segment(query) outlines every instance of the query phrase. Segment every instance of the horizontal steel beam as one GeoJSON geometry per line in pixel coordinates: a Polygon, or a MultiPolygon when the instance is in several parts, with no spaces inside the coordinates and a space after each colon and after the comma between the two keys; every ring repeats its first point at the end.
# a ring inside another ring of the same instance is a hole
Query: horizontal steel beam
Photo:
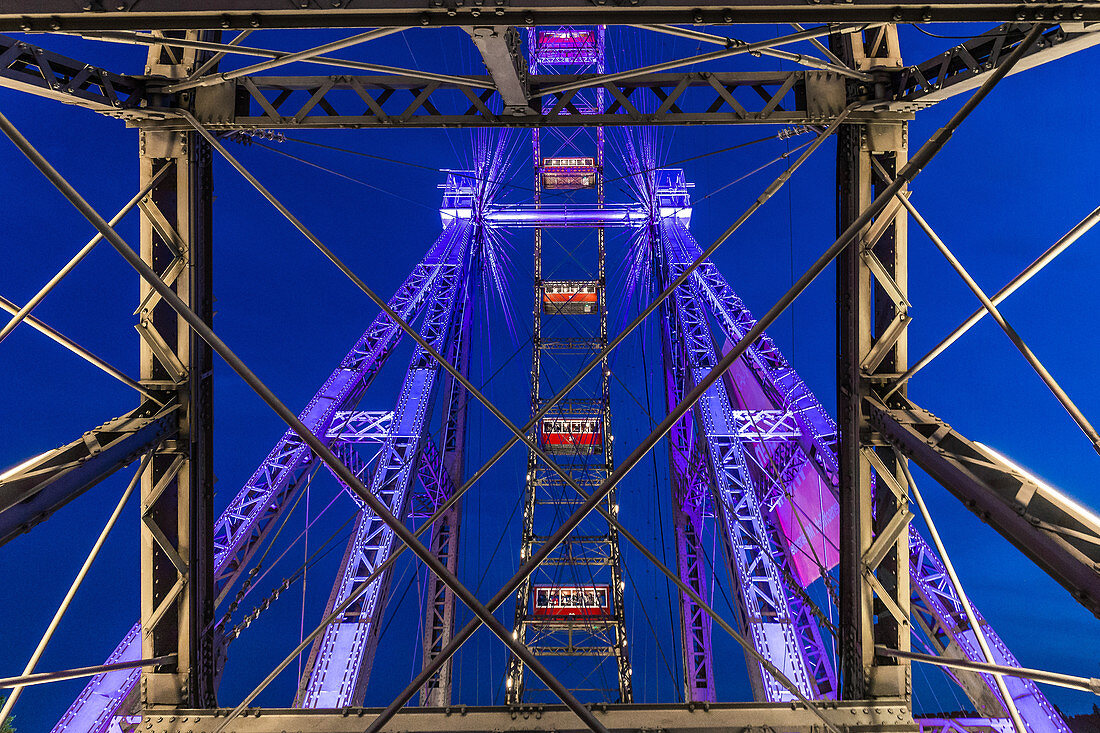
{"type": "Polygon", "coordinates": [[[115,472],[127,465],[161,441],[174,435],[177,430],[177,411],[174,407],[160,408],[150,400],[137,409],[90,431],[70,443],[37,456],[0,475],[0,546],[49,517],[52,513],[115,472]]]}
{"type": "Polygon", "coordinates": [[[888,442],[956,496],[970,509],[1069,591],[1076,600],[1100,618],[1100,518],[986,446],[963,437],[942,420],[931,413],[910,403],[902,407],[887,407],[875,400],[868,400],[867,408],[871,424],[888,442]]]}
{"type": "MultiPolygon", "coordinates": [[[[540,75],[529,78],[531,98],[538,98],[543,90],[574,83],[579,88],[547,95],[538,113],[507,114],[492,112],[502,106],[496,91],[399,76],[336,76],[246,77],[195,91],[195,116],[211,130],[295,128],[507,127],[721,124],[825,124],[836,118],[849,104],[844,79],[826,72],[798,71],[653,73],[615,81],[596,75],[540,75]],[[603,89],[603,108],[590,107],[598,89],[603,89]]],[[[159,120],[155,109],[131,113],[132,123],[150,129],[185,129],[187,124],[166,110],[159,120]]],[[[912,119],[905,113],[874,113],[877,119],[912,119]]],[[[467,77],[489,86],[490,77],[467,77]]],[[[869,117],[857,112],[850,117],[853,122],[869,117]]]]}
{"type": "Polygon", "coordinates": [[[144,82],[138,78],[112,73],[86,63],[55,53],[7,36],[0,36],[0,86],[14,89],[102,112],[113,112],[138,106],[144,98],[144,82]]]}
{"type": "Polygon", "coordinates": [[[503,101],[505,111],[523,113],[527,110],[529,103],[526,85],[527,69],[528,64],[522,53],[522,46],[519,33],[514,27],[506,26],[485,25],[466,29],[470,34],[503,101]]]}
{"type": "Polygon", "coordinates": [[[582,205],[548,205],[524,207],[520,206],[492,208],[484,214],[483,220],[490,226],[516,228],[619,227],[640,227],[649,222],[649,216],[642,206],[610,205],[600,208],[587,208],[582,205]]]}
{"type": "Polygon", "coordinates": [[[0,0],[0,31],[73,31],[287,28],[353,28],[387,26],[463,26],[494,25],[647,24],[662,23],[685,24],[865,22],[962,22],[967,21],[1100,20],[1100,7],[1095,3],[1069,2],[1023,3],[1013,0],[934,0],[920,3],[889,0],[855,0],[843,3],[808,3],[789,0],[741,0],[721,2],[706,0],[652,0],[642,3],[594,3],[589,0],[543,0],[476,2],[449,0],[361,0],[354,2],[287,2],[283,0],[192,0],[182,7],[178,0],[92,0],[84,3],[71,0],[0,0]]]}
{"type": "MultiPolygon", "coordinates": [[[[776,730],[786,733],[814,733],[821,730],[821,719],[800,704],[738,703],[715,703],[684,705],[594,705],[595,716],[613,733],[646,730],[668,733],[701,733],[776,730]]],[[[382,730],[406,733],[441,733],[460,730],[464,733],[502,733],[510,731],[581,733],[585,730],[572,712],[559,705],[477,707],[461,705],[444,708],[408,708],[401,711],[382,730]]],[[[378,713],[377,709],[347,708],[334,710],[253,709],[232,720],[225,733],[282,733],[306,730],[317,733],[360,733],[378,713]]],[[[905,733],[917,730],[905,700],[878,699],[869,704],[865,701],[819,701],[827,716],[852,733],[872,730],[887,733],[905,733]]],[[[228,710],[178,710],[174,716],[162,715],[144,717],[138,729],[145,733],[182,733],[216,728],[228,710]]]]}
{"type": "MultiPolygon", "coordinates": [[[[1006,59],[1013,48],[1022,41],[1031,26],[1025,23],[1006,23],[953,47],[922,63],[907,67],[901,73],[895,99],[903,103],[915,103],[915,107],[927,106],[975,89],[1006,59]]],[[[1012,70],[1013,74],[1039,66],[1096,45],[1100,42],[1100,25],[1080,23],[1064,23],[1046,28],[1041,38],[1021,59],[1012,70]]]]}

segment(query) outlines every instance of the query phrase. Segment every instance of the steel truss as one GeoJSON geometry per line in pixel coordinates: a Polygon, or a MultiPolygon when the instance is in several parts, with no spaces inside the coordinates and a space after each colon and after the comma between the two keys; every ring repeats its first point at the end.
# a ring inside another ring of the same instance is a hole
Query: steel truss
{"type": "Polygon", "coordinates": [[[160,406],[148,399],[144,404],[127,414],[109,421],[87,432],[77,440],[36,457],[4,473],[0,480],[0,546],[48,518],[52,513],[116,471],[124,467],[164,440],[174,437],[178,430],[178,411],[174,405],[160,406]]]}
{"type": "MultiPolygon", "coordinates": [[[[595,702],[633,702],[632,677],[625,629],[624,586],[617,529],[597,520],[589,520],[543,561],[541,570],[522,584],[516,594],[513,633],[537,655],[549,657],[593,657],[582,677],[591,680],[604,671],[604,659],[612,660],[614,676],[607,682],[589,682],[585,694],[595,702]],[[540,617],[534,588],[537,582],[549,587],[545,593],[566,587],[602,585],[607,587],[608,607],[591,616],[540,617]]],[[[604,130],[599,127],[575,137],[537,130],[532,133],[534,252],[531,412],[535,416],[544,405],[544,391],[556,392],[558,375],[574,373],[592,356],[592,352],[543,351],[543,337],[585,337],[595,350],[603,350],[608,340],[605,228],[598,218],[571,235],[570,243],[559,242],[560,231],[548,228],[562,226],[556,211],[541,205],[546,161],[557,156],[591,156],[595,162],[594,212],[604,211],[604,130]],[[585,258],[578,276],[568,281],[552,279],[556,264],[560,267],[558,245],[566,248],[595,229],[595,261],[585,258]],[[594,293],[595,303],[581,305],[573,300],[582,293],[594,293]],[[565,300],[551,300],[551,292],[569,293],[565,300]]],[[[598,380],[583,382],[553,408],[531,435],[550,451],[569,477],[583,487],[598,487],[614,469],[609,364],[604,360],[598,380]],[[579,418],[591,426],[582,433],[568,433],[571,441],[599,439],[595,446],[580,442],[551,450],[545,421],[579,418]]],[[[532,450],[528,455],[520,559],[524,562],[557,530],[565,507],[567,517],[578,504],[578,498],[559,473],[544,465],[532,450]]],[[[590,42],[580,53],[561,56],[541,45],[535,32],[528,33],[529,78],[573,69],[601,74],[605,71],[605,28],[563,28],[556,32],[590,34],[590,42]]],[[[506,673],[506,700],[510,705],[540,701],[539,691],[528,685],[524,667],[513,655],[506,673]]],[[[566,103],[574,109],[601,109],[605,94],[604,88],[577,90],[566,103]]],[[[561,116],[562,100],[543,99],[539,106],[544,117],[561,116]]],[[[602,505],[609,511],[617,511],[614,490],[602,505]]]]}
{"type": "MultiPolygon", "coordinates": [[[[498,92],[497,76],[468,76],[469,84],[410,76],[249,76],[195,89],[194,113],[203,124],[214,130],[403,127],[517,127],[715,124],[824,124],[835,118],[852,98],[843,78],[827,71],[782,72],[674,72],[638,75],[622,81],[604,81],[594,74],[544,74],[524,76],[521,86],[527,104],[519,103],[510,81],[498,92]],[[577,103],[595,88],[603,89],[607,103],[598,107],[577,103]],[[536,103],[544,91],[564,85],[580,88],[552,94],[550,107],[536,103]]],[[[0,85],[129,119],[145,128],[187,129],[186,122],[151,114],[148,108],[179,105],[177,96],[155,93],[149,78],[115,74],[10,37],[0,36],[0,85]]],[[[852,119],[910,118],[908,113],[977,87],[1025,37],[1029,23],[1006,23],[915,66],[876,66],[876,72],[891,78],[889,85],[857,88],[855,97],[865,102],[868,111],[854,111],[852,119]]],[[[1017,70],[1032,68],[1099,43],[1100,33],[1094,24],[1061,21],[1048,27],[1041,42],[1028,51],[1017,70]]],[[[875,65],[865,58],[856,64],[868,69],[875,65]]]]}
{"type": "Polygon", "coordinates": [[[1084,2],[1055,2],[1024,6],[1008,0],[966,0],[911,3],[888,0],[857,0],[842,4],[803,5],[782,0],[743,0],[733,3],[699,2],[695,0],[670,0],[634,5],[594,6],[584,0],[528,0],[519,6],[504,2],[461,5],[451,0],[436,0],[427,4],[410,0],[370,0],[343,7],[324,5],[289,6],[279,0],[204,0],[183,11],[171,0],[124,4],[120,7],[97,3],[83,9],[64,0],[5,0],[0,6],[0,32],[33,31],[220,29],[405,26],[540,26],[666,23],[708,25],[743,23],[891,22],[900,23],[932,22],[1100,20],[1100,10],[1084,2]]]}
{"type": "MultiPolygon", "coordinates": [[[[256,552],[260,549],[316,465],[316,458],[296,434],[288,430],[214,524],[214,583],[218,606],[225,600],[256,552]]],[[[346,412],[356,406],[400,340],[401,330],[382,313],[372,323],[301,413],[301,419],[317,436],[325,436],[330,445],[336,442],[333,425],[350,433],[363,429],[361,416],[346,412]]],[[[94,677],[55,727],[53,731],[98,730],[107,725],[135,686],[140,675],[135,671],[108,673],[94,677]]],[[[390,300],[391,307],[408,320],[417,317],[436,282],[440,263],[453,243],[452,232],[444,232],[390,300]]],[[[111,655],[111,661],[131,661],[141,658],[137,642],[139,626],[135,625],[111,655]]],[[[226,623],[252,581],[249,577],[222,622],[226,623]]],[[[385,417],[378,416],[379,422],[389,422],[385,417]]]]}
{"type": "MultiPolygon", "coordinates": [[[[345,609],[340,618],[328,628],[311,650],[295,705],[306,708],[338,708],[362,703],[377,642],[389,581],[388,572],[374,581],[355,603],[345,609]]],[[[417,476],[416,467],[427,432],[439,367],[421,347],[413,355],[394,410],[390,431],[381,444],[369,490],[383,500],[396,517],[407,516],[411,487],[417,476]]],[[[472,224],[459,220],[448,227],[449,253],[436,267],[437,271],[420,334],[438,351],[445,353],[457,338],[458,315],[466,309],[472,224]]],[[[395,538],[393,532],[372,511],[362,510],[351,537],[325,613],[326,617],[389,557],[395,538]]]]}
{"type": "MultiPolygon", "coordinates": [[[[174,112],[185,109],[210,128],[534,126],[536,166],[540,160],[539,128],[593,127],[600,175],[595,212],[494,212],[481,201],[482,220],[444,212],[444,232],[388,303],[406,323],[422,317],[419,334],[465,376],[469,366],[472,265],[486,228],[526,222],[598,228],[598,334],[542,335],[542,229],[535,228],[536,286],[532,408],[539,410],[542,361],[589,355],[608,343],[603,226],[619,223],[645,230],[659,283],[668,284],[702,253],[686,227],[691,213],[686,188],[663,191],[678,198],[674,211],[638,202],[613,212],[602,197],[603,125],[816,124],[851,113],[838,142],[839,229],[860,218],[885,185],[871,174],[876,163],[893,177],[907,161],[910,112],[982,84],[1021,45],[1030,21],[1057,21],[1016,68],[1026,68],[1095,44],[1100,10],[1083,4],[935,3],[918,7],[865,0],[839,5],[790,6],[769,0],[719,7],[670,1],[611,10],[565,1],[492,8],[494,26],[470,29],[490,75],[448,82],[403,76],[243,77],[202,87],[186,97],[156,91],[194,72],[210,53],[165,41],[151,48],[146,76],[122,76],[0,36],[0,85],[120,117],[141,128],[142,257],[203,322],[211,318],[211,150],[174,112]],[[894,26],[832,35],[832,54],[858,73],[874,72],[877,84],[861,85],[822,71],[655,73],[611,81],[596,74],[540,74],[534,57],[525,75],[512,26],[611,19],[619,23],[830,22],[996,20],[1007,23],[916,67],[902,65],[894,26]]],[[[937,655],[986,661],[942,562],[911,526],[903,461],[910,457],[968,502],[1096,613],[1100,587],[1095,567],[1100,526],[1037,479],[907,402],[905,391],[884,397],[890,378],[906,370],[907,310],[905,213],[896,200],[875,215],[838,262],[839,429],[764,334],[672,429],[669,444],[678,575],[704,604],[710,601],[700,538],[712,524],[721,532],[744,635],[833,725],[868,730],[913,730],[909,663],[874,649],[908,650],[912,636],[937,655]],[[807,529],[798,487],[811,486],[821,526],[807,529]],[[816,580],[841,611],[837,626],[818,609],[816,580]]],[[[219,622],[214,617],[318,463],[300,436],[288,430],[220,518],[212,517],[211,351],[149,285],[143,283],[140,302],[141,386],[159,400],[0,478],[4,506],[29,501],[0,515],[0,528],[24,529],[155,444],[150,469],[142,475],[142,615],[107,663],[173,658],[146,671],[118,669],[94,677],[53,731],[104,731],[134,712],[150,731],[184,731],[223,723],[214,698],[225,630],[254,577],[249,574],[219,622]]],[[[300,420],[399,518],[413,523],[433,515],[462,482],[467,393],[453,376],[438,380],[439,365],[418,347],[392,411],[362,411],[358,403],[402,336],[397,324],[380,314],[303,411],[300,420]],[[440,402],[438,444],[429,435],[434,401],[440,402]]],[[[0,0],[0,31],[187,28],[184,41],[218,41],[202,28],[351,25],[483,25],[487,7],[366,0],[351,10],[289,9],[273,0],[205,1],[185,16],[158,0],[108,10],[93,1],[84,12],[54,0],[11,5],[0,0]]],[[[756,704],[715,704],[712,618],[685,592],[680,613],[686,706],[611,705],[597,714],[608,730],[819,729],[822,719],[793,699],[764,665],[749,661],[756,704]]],[[[344,710],[268,710],[235,718],[232,730],[360,730],[378,712],[358,708],[368,679],[389,577],[383,576],[316,641],[295,705],[344,710]]],[[[756,323],[714,266],[705,260],[660,308],[667,408],[671,412],[719,360],[718,332],[737,343],[756,323]]],[[[620,704],[631,700],[617,534],[614,524],[570,537],[545,564],[607,568],[611,578],[613,616],[579,641],[529,617],[530,583],[517,592],[516,635],[539,654],[615,657],[620,704]]],[[[576,714],[552,705],[524,705],[523,665],[512,657],[507,678],[512,710],[451,707],[450,660],[421,689],[422,710],[401,712],[386,730],[577,730],[576,714]]],[[[395,531],[362,508],[329,609],[391,556],[395,531]]],[[[596,415],[605,439],[597,465],[561,458],[560,465],[586,492],[598,489],[613,467],[606,358],[594,401],[563,400],[551,414],[596,415]]],[[[986,673],[952,671],[981,718],[921,721],[921,730],[1006,730],[1007,701],[986,673]]],[[[576,508],[580,502],[532,451],[525,494],[523,559],[547,536],[535,532],[535,506],[576,508]]],[[[454,594],[429,573],[423,627],[425,666],[447,646],[453,632],[454,594]]],[[[1068,729],[1033,682],[1009,678],[1007,691],[1032,733],[1068,729]]],[[[460,503],[434,519],[428,548],[452,574],[456,570],[460,503]]],[[[1019,664],[976,609],[977,624],[1001,665],[1019,664]]],[[[615,514],[613,491],[603,507],[615,514]]]]}
{"type": "MultiPolygon", "coordinates": [[[[710,488],[714,508],[719,521],[737,596],[741,626],[752,640],[754,647],[793,681],[804,695],[817,697],[803,653],[797,641],[791,611],[765,525],[759,496],[754,489],[748,461],[724,383],[714,385],[698,403],[696,415],[709,458],[710,488]]],[[[669,341],[679,345],[666,355],[666,365],[677,358],[676,350],[683,350],[685,391],[715,366],[714,343],[707,323],[698,303],[698,287],[690,280],[675,291],[669,312],[669,341]]],[[[664,224],[661,240],[662,258],[668,269],[661,285],[667,286],[694,259],[683,249],[682,224],[674,217],[664,224]]],[[[760,664],[749,664],[755,699],[775,702],[794,699],[760,664]]]]}

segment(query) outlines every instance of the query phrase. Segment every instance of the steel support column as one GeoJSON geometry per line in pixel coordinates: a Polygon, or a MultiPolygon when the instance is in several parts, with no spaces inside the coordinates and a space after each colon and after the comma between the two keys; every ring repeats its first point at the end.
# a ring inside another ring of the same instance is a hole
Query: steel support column
{"type": "MultiPolygon", "coordinates": [[[[176,662],[142,670],[138,704],[146,710],[215,705],[215,641],[210,631],[214,612],[212,521],[213,472],[212,451],[212,351],[147,283],[141,282],[138,330],[140,337],[140,376],[143,387],[180,404],[178,438],[158,447],[141,481],[141,658],[176,655],[176,662]]],[[[209,147],[193,134],[142,131],[140,138],[140,177],[143,187],[165,168],[170,168],[141,203],[141,256],[203,321],[210,324],[213,314],[211,267],[212,162],[209,147]]],[[[189,74],[200,59],[193,50],[179,55],[163,45],[150,50],[147,71],[175,78],[189,74]]]]}
{"type": "MultiPolygon", "coordinates": [[[[668,441],[677,565],[680,578],[705,600],[709,602],[710,591],[701,543],[704,516],[707,509],[710,485],[706,462],[706,449],[696,434],[694,412],[688,412],[670,431],[668,441]]],[[[712,647],[712,620],[688,594],[681,592],[679,596],[681,639],[685,700],[711,702],[716,701],[712,647]]],[[[691,385],[684,345],[670,304],[666,302],[661,305],[661,325],[666,394],[666,409],[671,410],[681,401],[691,385]]],[[[656,256],[662,256],[655,230],[652,235],[652,250],[656,256]]],[[[668,285],[662,281],[662,289],[668,285]]]]}
{"type": "MultiPolygon", "coordinates": [[[[429,493],[432,498],[432,513],[453,494],[454,489],[463,484],[466,423],[468,393],[452,376],[446,375],[442,417],[442,434],[437,485],[429,493]]],[[[453,637],[455,604],[454,593],[433,574],[428,573],[424,596],[426,601],[422,635],[424,665],[428,664],[453,637]]],[[[462,503],[455,503],[433,526],[429,547],[453,573],[457,573],[458,547],[462,503]]],[[[473,301],[469,293],[465,299],[450,356],[452,362],[461,373],[468,376],[473,306],[473,301]]],[[[421,706],[444,707],[451,704],[451,680],[452,660],[447,660],[439,671],[428,680],[421,692],[421,706]]],[[[429,460],[429,451],[422,449],[421,462],[429,460]]],[[[432,445],[427,440],[426,449],[432,445]]]]}
{"type": "MultiPolygon", "coordinates": [[[[886,206],[863,230],[838,260],[838,405],[840,436],[840,666],[843,696],[848,699],[911,696],[911,671],[901,660],[876,656],[875,644],[906,650],[910,648],[909,605],[910,601],[908,511],[904,479],[892,451],[872,447],[864,399],[882,389],[886,377],[904,370],[906,363],[907,279],[905,214],[895,202],[886,206]]],[[[872,122],[843,127],[838,137],[838,231],[844,231],[880,193],[872,173],[872,160],[877,160],[890,172],[898,171],[907,161],[907,130],[905,124],[872,122]]],[[[901,67],[895,26],[834,38],[834,50],[854,68],[871,72],[901,67]]]]}

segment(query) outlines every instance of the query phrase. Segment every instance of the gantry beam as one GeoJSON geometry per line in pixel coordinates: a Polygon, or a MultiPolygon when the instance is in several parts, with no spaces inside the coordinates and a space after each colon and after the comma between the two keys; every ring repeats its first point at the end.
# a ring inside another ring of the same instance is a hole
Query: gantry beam
{"type": "Polygon", "coordinates": [[[894,446],[950,491],[975,513],[1068,590],[1078,601],[1100,618],[1100,519],[984,445],[968,440],[935,415],[910,403],[888,407],[873,399],[866,402],[872,426],[894,446]]]}
{"type": "Polygon", "coordinates": [[[42,454],[0,475],[0,546],[49,517],[53,512],[131,462],[160,442],[175,435],[178,428],[178,410],[173,407],[162,408],[150,400],[138,408],[87,432],[73,442],[42,454]]]}
{"type": "MultiPolygon", "coordinates": [[[[483,57],[490,75],[466,77],[476,86],[410,76],[332,76],[252,77],[221,82],[196,91],[196,116],[211,129],[513,126],[518,127],[701,124],[822,124],[834,118],[850,99],[841,78],[822,72],[678,72],[646,75],[611,83],[594,75],[527,76],[510,27],[494,25],[468,28],[483,57]],[[546,89],[583,82],[585,90],[604,89],[606,108],[597,110],[577,102],[586,95],[581,89],[553,95],[556,103],[548,114],[538,115],[528,103],[546,89]]],[[[185,128],[187,123],[173,119],[149,119],[149,109],[175,105],[175,95],[149,96],[147,78],[113,73],[7,36],[0,36],[0,85],[108,114],[120,114],[144,127],[185,128]]],[[[1007,22],[914,66],[878,69],[894,76],[885,99],[862,98],[882,115],[905,119],[913,111],[972,90],[1001,65],[1029,28],[1028,23],[1007,22]]],[[[1014,73],[1038,66],[1100,43],[1100,24],[1082,22],[1053,23],[1014,69],[1014,73]]],[[[852,122],[868,117],[871,112],[855,110],[852,122]]]]}
{"type": "MultiPolygon", "coordinates": [[[[821,71],[765,71],[757,72],[680,72],[654,73],[613,81],[595,74],[530,76],[529,81],[531,98],[564,84],[583,83],[580,88],[551,94],[545,113],[501,114],[492,112],[503,104],[496,90],[399,76],[327,76],[247,77],[195,90],[196,117],[211,130],[315,128],[486,127],[573,127],[635,125],[726,124],[826,124],[848,105],[843,78],[821,71]],[[603,109],[594,109],[591,100],[603,89],[603,109]]],[[[185,129],[185,121],[167,115],[163,120],[142,118],[142,127],[185,129]]],[[[491,85],[492,77],[470,76],[481,85],[491,85]]],[[[904,113],[887,112],[888,116],[906,117],[904,113]]]]}
{"type": "Polygon", "coordinates": [[[104,113],[135,107],[144,99],[144,81],[135,77],[112,73],[91,65],[38,47],[23,41],[6,36],[0,36],[0,86],[11,88],[104,113]]]}
{"type": "MultiPolygon", "coordinates": [[[[712,124],[814,124],[830,122],[848,103],[843,78],[816,71],[706,72],[677,72],[642,75],[614,82],[595,74],[523,76],[508,48],[509,60],[503,59],[507,42],[494,25],[496,36],[470,31],[484,53],[490,76],[467,76],[476,86],[397,75],[347,76],[247,76],[192,90],[195,117],[210,130],[295,128],[516,127],[712,124]],[[553,94],[545,114],[538,114],[526,103],[548,89],[582,82],[581,88],[553,94]],[[590,101],[603,89],[604,108],[595,110],[590,101]]],[[[169,114],[179,95],[146,93],[146,79],[114,74],[6,36],[0,36],[0,85],[105,113],[120,114],[143,129],[190,130],[188,123],[169,114]]],[[[909,118],[905,112],[884,113],[909,118]]]]}
{"type": "MultiPolygon", "coordinates": [[[[903,68],[895,95],[898,102],[917,103],[911,107],[926,106],[975,89],[1003,62],[1014,47],[1023,40],[1030,28],[1027,23],[1004,23],[970,40],[965,41],[922,63],[903,68]]],[[[1012,74],[1024,71],[1096,45],[1100,42],[1100,25],[1085,23],[1062,23],[1045,30],[1040,41],[1025,54],[1014,68],[1012,74]]]]}
{"type": "Polygon", "coordinates": [[[176,0],[124,0],[77,2],[70,0],[0,0],[0,31],[45,31],[291,28],[352,28],[386,26],[484,26],[489,15],[493,24],[522,26],[537,25],[651,24],[810,23],[836,21],[929,22],[1056,20],[1100,20],[1100,7],[1093,3],[1065,2],[1023,4],[1015,0],[935,0],[923,3],[888,0],[856,0],[844,3],[806,3],[789,0],[741,0],[721,2],[710,0],[659,0],[643,3],[594,3],[589,0],[527,0],[521,3],[502,1],[465,3],[460,0],[358,0],[354,2],[287,2],[283,0],[193,0],[184,7],[176,0]]]}
{"type": "MultiPolygon", "coordinates": [[[[666,733],[710,733],[714,731],[745,733],[751,730],[779,730],[785,733],[819,733],[822,720],[800,704],[748,703],[710,703],[706,705],[593,705],[595,715],[611,733],[631,733],[644,730],[660,730],[666,733]]],[[[570,711],[559,705],[503,707],[477,707],[464,705],[444,708],[409,708],[400,712],[382,730],[406,733],[441,733],[455,731],[466,733],[503,733],[511,731],[538,731],[548,733],[583,733],[583,729],[570,711]]],[[[306,730],[322,733],[362,733],[365,725],[377,715],[378,709],[346,708],[341,710],[307,711],[268,708],[253,714],[243,714],[232,721],[232,733],[273,733],[306,730]]],[[[884,733],[905,733],[918,731],[904,700],[885,700],[870,708],[862,702],[821,702],[826,717],[851,731],[872,730],[884,733]]],[[[213,730],[224,720],[227,710],[178,710],[175,716],[148,716],[138,728],[151,733],[183,733],[190,730],[213,730]]]]}
{"type": "Polygon", "coordinates": [[[493,80],[504,105],[504,113],[521,115],[533,111],[529,109],[526,81],[527,63],[523,55],[519,33],[513,26],[487,25],[466,28],[481,55],[486,68],[493,80]]]}

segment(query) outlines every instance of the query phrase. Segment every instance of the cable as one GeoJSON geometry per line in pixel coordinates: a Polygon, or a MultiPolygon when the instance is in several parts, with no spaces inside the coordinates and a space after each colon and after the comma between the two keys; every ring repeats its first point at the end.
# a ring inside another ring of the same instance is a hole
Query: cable
{"type": "MultiPolygon", "coordinates": [[[[1017,34],[1004,33],[996,34],[982,34],[978,36],[963,36],[943,35],[930,32],[921,27],[921,24],[916,23],[912,23],[911,26],[920,32],[927,36],[939,39],[958,40],[974,40],[980,38],[1006,38],[1017,34]]],[[[1020,39],[1023,40],[1023,35],[1019,34],[1020,39]]]]}
{"type": "MultiPolygon", "coordinates": [[[[284,140],[329,150],[377,160],[398,165],[403,165],[436,173],[440,172],[439,168],[350,149],[318,142],[287,136],[284,140]]],[[[664,164],[667,167],[697,160],[776,139],[778,135],[771,135],[731,146],[699,154],[664,164]]],[[[533,188],[515,184],[508,181],[486,180],[490,183],[495,183],[507,188],[527,192],[534,192],[533,188]]],[[[605,184],[611,183],[630,178],[631,174],[604,179],[605,184]]],[[[335,171],[327,171],[361,184],[375,187],[335,171]]],[[[573,192],[564,192],[553,193],[543,190],[542,195],[559,196],[569,195],[573,192]]],[[[285,154],[302,162],[327,170],[320,166],[296,157],[290,154],[285,154]]],[[[271,149],[273,149],[253,140],[252,144],[271,149]]],[[[640,171],[638,173],[654,172],[657,168],[640,171]]]]}
{"type": "Polygon", "coordinates": [[[278,154],[363,186],[406,202],[434,211],[437,209],[427,205],[422,202],[405,197],[383,188],[354,177],[326,167],[289,153],[253,140],[253,145],[278,154]]]}

